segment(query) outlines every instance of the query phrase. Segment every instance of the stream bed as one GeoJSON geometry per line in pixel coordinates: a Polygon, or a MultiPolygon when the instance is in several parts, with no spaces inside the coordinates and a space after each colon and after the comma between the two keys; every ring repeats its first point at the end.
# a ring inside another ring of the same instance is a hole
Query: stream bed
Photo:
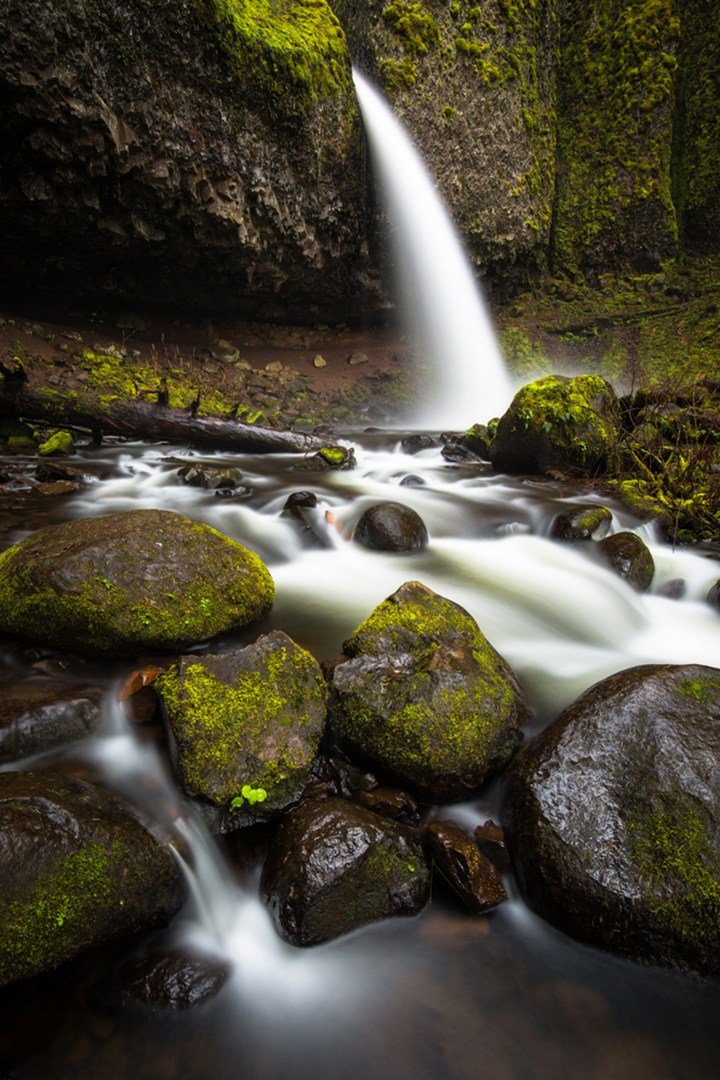
{"type": "MultiPolygon", "coordinates": [[[[715,982],[626,961],[575,942],[532,915],[508,880],[511,900],[483,919],[464,913],[437,881],[432,901],[419,917],[373,925],[313,950],[298,950],[279,940],[256,893],[262,840],[245,845],[241,835],[215,843],[190,816],[184,825],[200,833],[188,844],[193,900],[164,936],[182,947],[216,952],[231,964],[232,975],[216,998],[186,1013],[152,1012],[113,998],[113,972],[134,943],[120,942],[48,974],[1,991],[0,1077],[34,1080],[69,1077],[198,1080],[393,1077],[451,1078],[626,1077],[716,1077],[720,1040],[716,1033],[720,988],[715,982]]],[[[242,635],[212,645],[212,652],[243,643],[280,628],[322,660],[339,652],[343,641],[372,608],[405,581],[417,579],[465,607],[517,673],[533,713],[525,737],[539,730],[585,689],[614,671],[645,662],[720,664],[720,619],[704,600],[720,569],[711,553],[669,548],[625,508],[580,486],[495,475],[488,465],[449,465],[437,446],[410,456],[400,448],[401,431],[352,434],[358,468],[345,472],[295,472],[298,457],[206,454],[175,447],[120,443],[82,450],[72,462],[97,479],[69,497],[41,496],[22,476],[33,477],[36,458],[3,459],[17,474],[0,507],[2,549],[53,522],[143,508],[174,510],[209,524],[261,554],[276,581],[277,596],[270,614],[242,635]],[[591,544],[562,544],[548,538],[557,513],[590,501],[613,509],[613,530],[636,529],[650,546],[657,566],[652,590],[640,596],[595,558],[591,544]],[[368,551],[351,541],[352,528],[365,507],[387,499],[415,508],[427,526],[431,543],[422,554],[393,555],[368,551]],[[240,469],[249,494],[227,497],[182,483],[177,470],[196,463],[240,469]],[[306,528],[281,513],[289,493],[302,489],[314,491],[319,505],[306,513],[306,528]]],[[[145,744],[116,716],[117,687],[138,662],[94,664],[5,640],[0,646],[0,678],[7,683],[51,671],[106,687],[106,725],[100,736],[11,768],[59,766],[110,786],[155,827],[172,831],[187,814],[170,781],[166,754],[151,740],[145,744]]],[[[444,808],[442,815],[468,827],[501,817],[502,781],[497,781],[470,803],[444,808]]]]}

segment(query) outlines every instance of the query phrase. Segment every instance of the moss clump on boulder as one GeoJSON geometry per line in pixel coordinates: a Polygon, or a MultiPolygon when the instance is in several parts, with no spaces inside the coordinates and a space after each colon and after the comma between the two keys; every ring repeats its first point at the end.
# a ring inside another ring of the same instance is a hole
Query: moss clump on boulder
{"type": "Polygon", "coordinates": [[[108,793],[77,778],[50,771],[35,773],[6,773],[0,776],[0,878],[4,884],[0,898],[0,985],[44,971],[108,939],[123,936],[167,920],[179,909],[184,895],[176,860],[108,793]]]}
{"type": "Polygon", "coordinates": [[[618,400],[610,384],[598,376],[586,375],[573,378],[551,375],[527,384],[516,394],[509,408],[500,420],[490,450],[492,464],[499,471],[548,475],[556,472],[588,477],[607,472],[615,455],[620,434],[620,413],[618,400]]]}
{"type": "Polygon", "coordinates": [[[67,431],[57,431],[38,447],[38,455],[45,456],[64,455],[73,453],[74,449],[74,443],[72,434],[67,431]]]}
{"type": "Polygon", "coordinates": [[[595,505],[585,505],[560,514],[554,519],[551,529],[551,538],[563,541],[585,541],[590,540],[607,531],[612,521],[612,513],[607,507],[595,505]]]}
{"type": "Polygon", "coordinates": [[[527,747],[513,768],[506,806],[508,844],[519,885],[534,909],[555,924],[581,938],[634,957],[707,972],[720,972],[720,672],[711,667],[648,665],[622,671],[589,689],[527,747]]]}
{"type": "Polygon", "coordinates": [[[344,645],[344,656],[331,671],[331,703],[337,732],[346,748],[429,802],[469,797],[491,773],[507,762],[519,741],[519,724],[527,714],[513,673],[464,609],[417,582],[408,582],[377,607],[344,645]]]}
{"type": "Polygon", "coordinates": [[[334,938],[369,922],[395,915],[414,915],[422,909],[429,896],[430,871],[419,835],[409,828],[381,817],[362,807],[338,798],[331,798],[317,802],[306,802],[285,817],[273,842],[263,871],[262,888],[281,936],[296,945],[314,945],[334,938]]]}
{"type": "Polygon", "coordinates": [[[168,511],[142,510],[70,522],[43,530],[7,550],[0,558],[0,630],[66,650],[89,654],[112,653],[132,654],[153,649],[179,649],[240,628],[259,618],[272,604],[275,589],[269,572],[258,556],[212,528],[168,511]]]}
{"type": "Polygon", "coordinates": [[[275,631],[243,649],[225,654],[182,658],[155,683],[175,744],[177,769],[184,792],[198,799],[211,825],[222,832],[270,816],[298,799],[306,783],[324,729],[326,692],[320,668],[313,657],[283,633],[275,631]]]}

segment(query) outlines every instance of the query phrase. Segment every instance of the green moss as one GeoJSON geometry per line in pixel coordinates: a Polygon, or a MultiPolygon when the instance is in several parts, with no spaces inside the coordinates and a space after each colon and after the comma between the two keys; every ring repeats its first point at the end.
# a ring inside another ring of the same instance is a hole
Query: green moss
{"type": "Polygon", "coordinates": [[[408,52],[418,55],[424,55],[431,49],[435,48],[439,41],[439,30],[433,15],[420,3],[407,0],[396,0],[383,10],[383,17],[396,34],[401,37],[408,52]]]}
{"type": "Polygon", "coordinates": [[[287,114],[294,113],[299,105],[308,100],[349,96],[351,87],[350,57],[344,33],[327,0],[227,0],[210,0],[232,70],[245,82],[256,86],[287,114]]]}
{"type": "Polygon", "coordinates": [[[202,797],[223,808],[240,809],[240,798],[250,806],[266,804],[263,810],[285,805],[297,786],[298,777],[309,770],[318,737],[317,710],[324,711],[325,690],[316,662],[310,654],[296,646],[277,648],[266,656],[263,669],[241,671],[231,685],[211,673],[201,662],[185,666],[182,676],[177,666],[171,667],[155,684],[170,720],[179,751],[179,765],[185,790],[192,795],[202,797]],[[279,725],[289,730],[286,738],[279,741],[275,733],[271,741],[275,752],[269,756],[268,733],[279,725]],[[314,731],[317,738],[311,751],[297,734],[314,731]]]}
{"type": "Polygon", "coordinates": [[[74,446],[73,437],[71,433],[67,431],[57,431],[38,447],[38,453],[43,456],[49,456],[57,454],[68,454],[72,452],[74,446]]]}
{"type": "Polygon", "coordinates": [[[679,679],[675,690],[682,696],[687,697],[704,706],[708,706],[712,704],[720,705],[720,676],[705,676],[701,678],[691,679],[687,678],[679,679]]]}
{"type": "Polygon", "coordinates": [[[84,940],[88,927],[112,905],[124,906],[123,897],[112,897],[111,868],[126,857],[124,844],[117,841],[108,847],[93,842],[62,858],[53,873],[38,879],[31,895],[24,899],[0,900],[0,983],[51,967],[74,954],[78,940],[84,940]]]}
{"type": "Polygon", "coordinates": [[[681,941],[685,940],[694,945],[699,941],[708,955],[720,947],[720,855],[713,841],[713,828],[699,807],[687,806],[687,796],[681,796],[677,805],[657,807],[645,815],[635,815],[627,824],[632,853],[642,872],[648,903],[663,930],[681,941]]]}
{"type": "Polygon", "coordinates": [[[600,376],[586,375],[566,380],[551,375],[530,383],[517,392],[507,416],[515,427],[534,436],[549,438],[553,444],[570,452],[580,468],[585,465],[591,466],[601,459],[608,460],[616,453],[619,430],[619,411],[611,388],[600,376]]]}
{"type": "Polygon", "coordinates": [[[609,265],[638,252],[658,252],[666,256],[676,249],[677,229],[670,182],[671,119],[676,61],[674,56],[681,28],[670,0],[603,0],[590,6],[583,0],[569,0],[565,14],[560,70],[560,100],[558,122],[558,150],[561,168],[555,216],[553,261],[556,267],[581,268],[587,263],[596,268],[609,265]]]}

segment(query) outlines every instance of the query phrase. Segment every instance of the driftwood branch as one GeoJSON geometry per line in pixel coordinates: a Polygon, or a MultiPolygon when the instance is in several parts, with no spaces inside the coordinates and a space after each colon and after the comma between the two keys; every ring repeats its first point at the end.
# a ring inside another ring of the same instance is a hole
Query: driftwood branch
{"type": "Polygon", "coordinates": [[[184,410],[175,409],[139,398],[135,400],[115,399],[100,401],[95,398],[77,393],[33,386],[29,383],[5,378],[0,383],[0,414],[66,427],[86,429],[95,435],[118,435],[137,439],[187,443],[200,447],[238,452],[273,453],[315,451],[326,445],[326,441],[309,434],[276,430],[241,423],[233,419],[200,417],[184,410]]]}

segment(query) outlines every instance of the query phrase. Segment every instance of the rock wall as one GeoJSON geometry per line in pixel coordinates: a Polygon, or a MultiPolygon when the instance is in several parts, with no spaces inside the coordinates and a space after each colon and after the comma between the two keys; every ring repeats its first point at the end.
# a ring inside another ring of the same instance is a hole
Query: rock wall
{"type": "Polygon", "coordinates": [[[0,258],[0,288],[49,297],[72,296],[184,310],[245,311],[259,317],[311,320],[347,316],[362,308],[368,288],[361,142],[345,34],[324,0],[291,0],[283,5],[223,0],[0,0],[0,226],[5,240],[0,258]]]}
{"type": "Polygon", "coordinates": [[[477,269],[497,283],[525,283],[528,276],[546,264],[555,184],[555,98],[557,34],[556,0],[487,0],[480,4],[470,0],[411,2],[407,0],[330,0],[347,31],[355,61],[381,84],[425,157],[465,239],[477,269]]]}

